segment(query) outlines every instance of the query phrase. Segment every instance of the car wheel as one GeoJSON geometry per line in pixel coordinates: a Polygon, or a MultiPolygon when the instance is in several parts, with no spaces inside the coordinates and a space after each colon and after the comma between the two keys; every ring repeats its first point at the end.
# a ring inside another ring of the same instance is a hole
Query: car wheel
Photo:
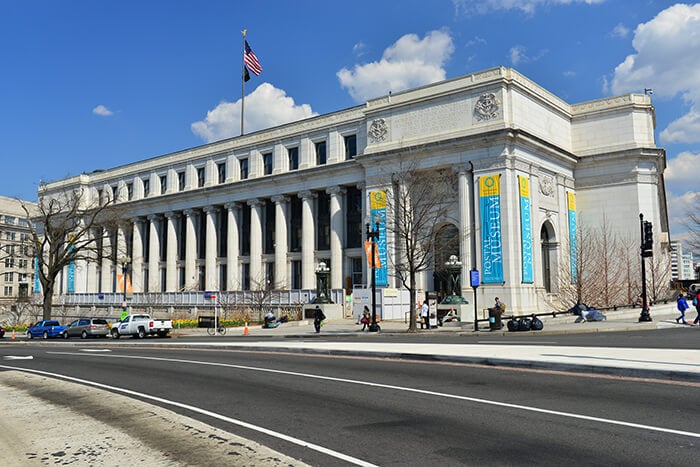
{"type": "Polygon", "coordinates": [[[140,340],[141,339],[145,338],[146,333],[143,327],[139,327],[141,328],[138,328],[138,332],[137,336],[140,340]]]}
{"type": "Polygon", "coordinates": [[[84,329],[81,334],[81,338],[84,339],[86,339],[88,336],[87,332],[84,329]]]}
{"type": "Polygon", "coordinates": [[[43,339],[48,339],[49,336],[47,331],[44,331],[42,335],[43,339]]]}
{"type": "Polygon", "coordinates": [[[113,339],[119,339],[120,336],[119,333],[117,329],[114,329],[111,331],[111,335],[113,339]]]}
{"type": "Polygon", "coordinates": [[[26,331],[28,332],[26,334],[28,339],[33,339],[33,336],[30,331],[26,331]]]}
{"type": "Polygon", "coordinates": [[[63,338],[67,340],[68,338],[69,340],[69,335],[67,331],[66,330],[63,334],[63,338]]]}

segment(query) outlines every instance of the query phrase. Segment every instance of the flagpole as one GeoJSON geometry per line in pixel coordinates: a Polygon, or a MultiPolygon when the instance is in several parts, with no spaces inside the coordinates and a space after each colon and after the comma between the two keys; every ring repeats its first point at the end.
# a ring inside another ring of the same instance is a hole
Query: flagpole
{"type": "Polygon", "coordinates": [[[244,132],[244,108],[245,86],[245,64],[244,60],[245,50],[245,42],[247,31],[245,28],[242,32],[243,39],[242,48],[243,53],[241,55],[242,62],[241,77],[241,113],[240,131],[240,135],[243,136],[244,132]]]}

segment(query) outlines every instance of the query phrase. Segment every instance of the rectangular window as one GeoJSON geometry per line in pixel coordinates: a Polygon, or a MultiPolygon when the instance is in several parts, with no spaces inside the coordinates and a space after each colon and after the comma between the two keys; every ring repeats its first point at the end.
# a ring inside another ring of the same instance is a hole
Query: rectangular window
{"type": "Polygon", "coordinates": [[[301,289],[301,261],[291,261],[291,289],[301,289]]]}
{"type": "Polygon", "coordinates": [[[226,162],[222,162],[217,164],[218,183],[221,184],[225,183],[226,179],[226,162]]]}
{"type": "Polygon", "coordinates": [[[299,167],[299,154],[297,146],[292,148],[287,148],[289,165],[289,170],[297,170],[299,167]]]}
{"type": "Polygon", "coordinates": [[[272,174],[273,166],[273,154],[271,153],[263,153],[264,175],[268,175],[272,174]]]}
{"type": "Polygon", "coordinates": [[[289,251],[294,252],[301,252],[302,224],[302,200],[295,196],[290,198],[290,208],[289,231],[289,251]]]}
{"type": "Polygon", "coordinates": [[[244,159],[240,159],[239,164],[240,162],[240,179],[243,180],[248,178],[249,174],[249,169],[248,160],[249,159],[245,158],[244,159]]]}
{"type": "Polygon", "coordinates": [[[326,143],[327,142],[324,141],[315,143],[316,161],[316,165],[325,165],[327,161],[326,147],[326,143]]]}
{"type": "Polygon", "coordinates": [[[127,199],[132,201],[134,193],[133,187],[133,183],[128,183],[127,186],[127,199]]]}
{"type": "Polygon", "coordinates": [[[143,195],[144,197],[148,197],[150,194],[150,179],[146,178],[142,180],[143,186],[143,195]]]}
{"type": "Polygon", "coordinates": [[[10,216],[5,216],[5,224],[12,225],[16,224],[15,223],[15,219],[17,218],[10,216]]]}
{"type": "Polygon", "coordinates": [[[14,259],[12,258],[5,258],[5,268],[14,268],[14,259]]]}
{"type": "Polygon", "coordinates": [[[23,227],[28,227],[28,221],[25,219],[19,218],[18,221],[18,226],[23,227]]]}
{"type": "Polygon", "coordinates": [[[7,296],[12,296],[13,292],[13,287],[11,286],[5,286],[4,289],[4,295],[7,296]]]}
{"type": "Polygon", "coordinates": [[[344,137],[345,159],[348,160],[353,159],[357,154],[356,135],[349,135],[344,137]]]}
{"type": "Polygon", "coordinates": [[[246,263],[244,263],[240,266],[242,266],[242,282],[243,282],[242,286],[243,290],[250,290],[250,285],[251,281],[250,274],[250,264],[246,263]]]}
{"type": "Polygon", "coordinates": [[[363,264],[363,260],[360,256],[360,258],[351,258],[352,270],[352,282],[353,286],[360,286],[364,283],[363,278],[363,274],[362,270],[363,264]]]}
{"type": "Polygon", "coordinates": [[[18,267],[21,269],[26,269],[28,265],[28,261],[25,259],[19,259],[18,262],[18,267]]]}
{"type": "Polygon", "coordinates": [[[330,249],[330,195],[320,191],[317,198],[316,232],[317,236],[316,239],[316,250],[326,250],[330,249]]]}
{"type": "Polygon", "coordinates": [[[162,175],[159,177],[160,187],[160,194],[166,194],[167,190],[167,175],[162,175]]]}
{"type": "Polygon", "coordinates": [[[347,187],[346,196],[346,229],[345,248],[361,248],[363,235],[362,224],[362,218],[363,198],[361,190],[354,187],[347,187]]]}
{"type": "Polygon", "coordinates": [[[9,240],[16,240],[16,232],[12,231],[8,231],[7,233],[6,231],[6,239],[9,240]]]}
{"type": "Polygon", "coordinates": [[[197,169],[197,185],[199,188],[204,187],[205,183],[205,167],[201,167],[197,169]]]}
{"type": "Polygon", "coordinates": [[[178,191],[184,191],[185,187],[185,172],[179,172],[177,173],[178,179],[178,191]]]}
{"type": "Polygon", "coordinates": [[[4,276],[5,282],[13,282],[14,280],[14,273],[12,272],[6,272],[4,276]]]}

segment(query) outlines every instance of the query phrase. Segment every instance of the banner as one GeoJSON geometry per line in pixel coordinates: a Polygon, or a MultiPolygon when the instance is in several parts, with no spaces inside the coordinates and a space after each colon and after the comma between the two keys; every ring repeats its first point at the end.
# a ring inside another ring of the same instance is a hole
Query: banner
{"type": "MultiPolygon", "coordinates": [[[[67,266],[67,293],[75,293],[75,263],[72,259],[67,266]]],[[[72,256],[73,245],[71,244],[68,246],[69,250],[69,256],[72,256]]]]}
{"type": "Polygon", "coordinates": [[[479,184],[481,231],[482,283],[503,283],[503,262],[500,212],[500,175],[492,175],[490,176],[480,177],[479,184]]]}
{"type": "Polygon", "coordinates": [[[571,283],[575,283],[577,280],[577,231],[576,208],[575,192],[567,192],[568,217],[569,223],[569,234],[570,256],[570,261],[571,283]]]}
{"type": "Polygon", "coordinates": [[[376,246],[379,258],[380,266],[374,269],[375,277],[375,282],[376,286],[388,286],[388,268],[381,266],[387,264],[386,222],[386,193],[384,190],[370,192],[370,228],[373,229],[376,227],[375,220],[379,222],[379,233],[376,246]]]}
{"type": "Polygon", "coordinates": [[[533,245],[531,223],[531,203],[529,187],[529,178],[522,176],[518,176],[520,199],[521,244],[522,274],[522,283],[533,283],[533,245]]]}
{"type": "Polygon", "coordinates": [[[133,289],[131,281],[131,277],[129,274],[123,275],[125,274],[117,274],[117,280],[118,292],[123,293],[124,289],[124,278],[126,275],[126,291],[127,297],[131,298],[133,295],[133,289]]]}
{"type": "Polygon", "coordinates": [[[40,283],[39,270],[39,261],[38,257],[34,257],[34,293],[40,293],[41,291],[40,283]]]}

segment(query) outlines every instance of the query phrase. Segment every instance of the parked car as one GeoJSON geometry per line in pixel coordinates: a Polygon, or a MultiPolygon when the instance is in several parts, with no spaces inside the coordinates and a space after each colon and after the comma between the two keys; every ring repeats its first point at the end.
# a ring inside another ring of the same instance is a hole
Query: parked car
{"type": "Polygon", "coordinates": [[[1,326],[0,327],[0,338],[3,338],[5,334],[5,328],[1,326]]]}
{"type": "Polygon", "coordinates": [[[66,339],[73,337],[80,337],[83,339],[90,337],[107,337],[110,332],[110,326],[106,319],[98,318],[80,318],[72,322],[67,326],[63,336],[66,339]]]}
{"type": "Polygon", "coordinates": [[[41,337],[45,339],[62,336],[65,331],[66,327],[61,325],[58,320],[42,320],[29,327],[26,333],[28,338],[31,339],[35,337],[41,337]]]}

